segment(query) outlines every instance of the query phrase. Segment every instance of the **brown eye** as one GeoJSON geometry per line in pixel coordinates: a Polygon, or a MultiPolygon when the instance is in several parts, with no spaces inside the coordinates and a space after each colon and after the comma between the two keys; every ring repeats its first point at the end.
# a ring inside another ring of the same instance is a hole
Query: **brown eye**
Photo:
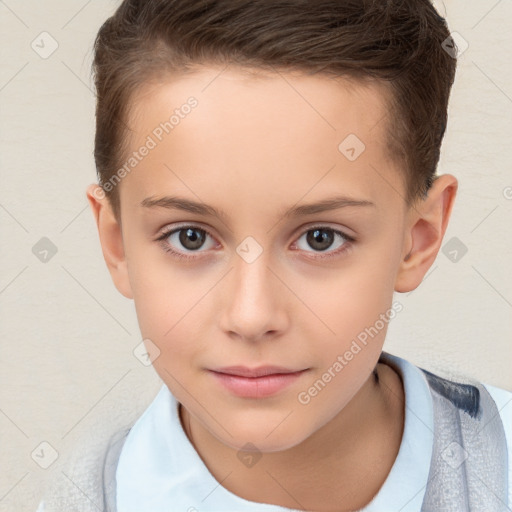
{"type": "Polygon", "coordinates": [[[314,226],[303,233],[299,238],[295,244],[302,252],[309,253],[308,257],[320,259],[339,255],[351,246],[351,242],[355,242],[355,238],[335,229],[325,226],[314,226]],[[300,242],[305,238],[305,243],[300,242]]]}
{"type": "Polygon", "coordinates": [[[215,239],[207,230],[191,225],[174,228],[174,229],[169,228],[165,230],[157,240],[161,244],[165,251],[170,253],[179,258],[191,258],[198,257],[193,253],[201,254],[207,250],[215,247],[215,239]],[[210,246],[208,246],[208,237],[210,240],[210,246]]]}
{"type": "Polygon", "coordinates": [[[307,234],[306,240],[310,247],[318,251],[323,251],[329,248],[333,243],[335,238],[334,235],[334,231],[330,229],[317,228],[308,231],[307,234]]]}
{"type": "Polygon", "coordinates": [[[190,227],[186,229],[181,229],[176,232],[179,232],[179,240],[183,247],[188,250],[196,250],[202,246],[206,238],[206,232],[203,230],[190,227]]]}

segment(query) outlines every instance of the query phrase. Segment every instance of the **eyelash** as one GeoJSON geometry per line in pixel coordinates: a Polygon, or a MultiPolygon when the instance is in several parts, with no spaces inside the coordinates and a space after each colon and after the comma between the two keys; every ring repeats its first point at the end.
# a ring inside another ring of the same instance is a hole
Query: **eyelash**
{"type": "MultiPolygon", "coordinates": [[[[168,229],[159,236],[156,241],[160,242],[164,250],[180,260],[193,260],[197,258],[196,256],[189,256],[184,253],[174,250],[166,241],[167,238],[173,234],[188,228],[196,229],[204,232],[213,239],[216,238],[206,229],[197,225],[184,225],[177,228],[168,229]]],[[[342,237],[346,242],[339,248],[333,251],[324,253],[318,253],[322,256],[307,257],[314,259],[325,259],[337,256],[349,249],[352,243],[356,241],[355,238],[339,230],[323,225],[318,225],[310,227],[302,232],[298,238],[299,239],[305,234],[316,229],[321,229],[332,232],[342,237]]],[[[203,251],[191,251],[194,252],[205,252],[203,251]]]]}

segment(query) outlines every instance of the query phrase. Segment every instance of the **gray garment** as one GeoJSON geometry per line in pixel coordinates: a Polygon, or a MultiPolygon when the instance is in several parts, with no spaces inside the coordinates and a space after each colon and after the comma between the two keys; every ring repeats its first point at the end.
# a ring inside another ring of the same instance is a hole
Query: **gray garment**
{"type": "MultiPolygon", "coordinates": [[[[505,432],[496,404],[482,384],[461,384],[442,378],[422,369],[425,375],[432,395],[434,414],[434,443],[429,476],[421,512],[460,512],[469,511],[502,512],[508,510],[508,459],[505,432]]],[[[116,489],[115,474],[122,447],[131,427],[129,425],[114,434],[97,454],[95,466],[89,465],[89,470],[94,469],[96,474],[88,476],[95,484],[87,496],[72,488],[69,496],[51,496],[45,499],[45,512],[116,512],[116,489]]]]}
{"type": "Polygon", "coordinates": [[[104,508],[104,512],[116,512],[116,471],[121,451],[130,429],[126,428],[118,433],[111,439],[107,448],[107,451],[103,468],[103,496],[104,500],[103,504],[104,508]]]}
{"type": "Polygon", "coordinates": [[[504,428],[496,404],[484,386],[480,384],[473,385],[456,383],[442,378],[422,369],[426,376],[432,393],[434,414],[434,443],[428,482],[422,507],[422,512],[455,511],[471,511],[502,512],[508,510],[508,453],[504,428]]]}

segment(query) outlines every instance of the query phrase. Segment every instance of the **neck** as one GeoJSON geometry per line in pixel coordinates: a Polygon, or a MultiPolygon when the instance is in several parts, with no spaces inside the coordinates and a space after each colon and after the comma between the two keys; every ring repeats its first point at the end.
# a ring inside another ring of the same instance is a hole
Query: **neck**
{"type": "Polygon", "coordinates": [[[301,443],[285,451],[268,453],[253,467],[246,468],[238,462],[236,451],[220,442],[198,423],[184,408],[180,407],[184,429],[188,437],[210,472],[227,490],[249,501],[273,504],[294,509],[299,508],[321,512],[335,510],[353,510],[362,508],[370,502],[384,482],[397,456],[403,432],[404,408],[403,387],[399,376],[387,365],[379,364],[368,380],[348,404],[330,421],[301,443]]]}

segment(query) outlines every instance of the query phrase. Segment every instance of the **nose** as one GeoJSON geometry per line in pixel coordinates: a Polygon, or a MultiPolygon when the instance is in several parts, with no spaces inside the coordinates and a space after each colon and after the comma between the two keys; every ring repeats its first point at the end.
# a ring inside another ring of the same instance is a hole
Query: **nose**
{"type": "Polygon", "coordinates": [[[286,288],[276,276],[275,270],[271,269],[269,260],[264,251],[256,260],[249,263],[236,254],[234,258],[234,267],[228,277],[228,282],[225,288],[225,295],[222,302],[222,311],[220,317],[220,328],[230,336],[253,342],[271,337],[276,337],[286,329],[288,320],[286,303],[290,300],[286,295],[286,288]]]}

